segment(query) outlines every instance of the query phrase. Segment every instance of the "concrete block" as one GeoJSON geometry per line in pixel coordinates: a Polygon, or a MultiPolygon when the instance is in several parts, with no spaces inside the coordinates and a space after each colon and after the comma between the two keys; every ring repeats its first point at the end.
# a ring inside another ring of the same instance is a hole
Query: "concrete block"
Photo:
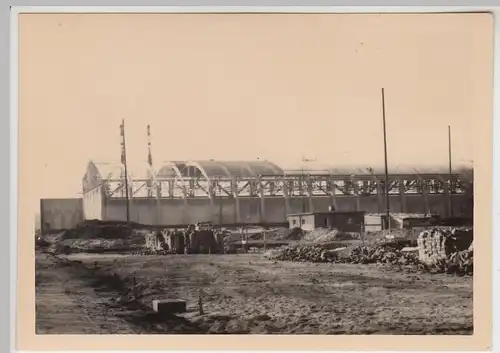
{"type": "Polygon", "coordinates": [[[154,312],[155,311],[164,314],[182,313],[186,312],[186,301],[178,299],[165,299],[161,300],[153,300],[152,304],[154,312]]]}

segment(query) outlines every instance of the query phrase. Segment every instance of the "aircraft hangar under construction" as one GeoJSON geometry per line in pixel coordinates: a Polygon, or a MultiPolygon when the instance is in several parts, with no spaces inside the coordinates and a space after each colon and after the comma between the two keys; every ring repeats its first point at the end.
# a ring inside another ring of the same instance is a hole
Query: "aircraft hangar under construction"
{"type": "MultiPolygon", "coordinates": [[[[211,222],[215,224],[265,224],[284,223],[288,214],[323,211],[332,206],[339,211],[365,211],[369,213],[385,213],[385,174],[383,169],[321,166],[314,163],[304,163],[301,167],[285,169],[271,162],[262,160],[246,161],[224,161],[206,160],[202,161],[171,161],[163,163],[156,169],[147,164],[141,176],[130,176],[125,184],[123,164],[89,162],[83,180],[83,219],[126,221],[128,200],[130,221],[151,225],[181,225],[202,222],[211,222]],[[127,199],[126,183],[129,190],[127,199]]],[[[472,172],[468,170],[458,170],[451,174],[447,168],[398,168],[389,168],[388,187],[390,211],[397,213],[432,213],[447,217],[453,216],[472,217],[472,172]]]]}

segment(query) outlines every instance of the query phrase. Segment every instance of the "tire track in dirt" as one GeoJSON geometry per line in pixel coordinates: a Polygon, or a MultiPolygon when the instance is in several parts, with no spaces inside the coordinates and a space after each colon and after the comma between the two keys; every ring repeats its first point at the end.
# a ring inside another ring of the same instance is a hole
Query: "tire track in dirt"
{"type": "MultiPolygon", "coordinates": [[[[451,293],[446,286],[429,286],[429,281],[415,275],[389,273],[382,276],[379,268],[375,268],[378,276],[374,277],[357,273],[351,269],[351,274],[344,273],[342,265],[338,270],[327,265],[315,266],[324,268],[311,276],[310,271],[311,264],[287,267],[273,262],[254,264],[250,261],[247,263],[239,262],[237,267],[232,263],[219,263],[208,272],[206,266],[199,266],[196,271],[204,273],[216,272],[219,277],[232,273],[238,279],[232,283],[225,283],[226,293],[228,285],[233,285],[232,291],[235,303],[230,306],[250,310],[245,302],[252,298],[253,303],[259,302],[262,309],[261,314],[265,313],[293,324],[296,329],[316,332],[322,328],[331,331],[331,327],[350,327],[347,331],[367,333],[380,332],[399,334],[434,332],[453,334],[457,332],[472,332],[472,313],[458,316],[456,310],[448,308],[448,299],[458,293],[451,293]],[[301,283],[294,282],[300,269],[304,270],[304,276],[301,283]],[[380,308],[380,297],[385,298],[385,307],[380,308]],[[274,298],[273,302],[269,302],[270,291],[274,298]],[[434,319],[432,324],[420,324],[434,319]],[[272,311],[278,311],[282,315],[277,315],[272,311]],[[402,296],[406,296],[405,301],[401,301],[402,296]],[[364,305],[359,305],[362,298],[364,305]],[[394,325],[394,321],[402,323],[394,325]]],[[[356,266],[346,266],[346,270],[356,266]]],[[[450,280],[442,276],[440,280],[450,280]]]]}
{"type": "MultiPolygon", "coordinates": [[[[125,257],[109,261],[105,256],[98,258],[103,273],[116,273],[123,278],[136,276],[138,282],[144,285],[142,303],[149,306],[153,298],[184,298],[188,304],[188,313],[183,315],[192,326],[205,333],[271,333],[336,334],[451,334],[472,332],[472,315],[471,284],[467,278],[456,279],[440,276],[422,276],[388,272],[375,266],[279,263],[265,260],[257,255],[173,255],[175,256],[125,257]],[[197,311],[198,294],[200,289],[204,291],[203,299],[205,315],[200,315],[197,311]]],[[[141,326],[141,330],[148,332],[167,332],[168,327],[160,322],[155,325],[141,326]]]]}
{"type": "Polygon", "coordinates": [[[81,279],[81,275],[76,263],[69,263],[46,253],[37,253],[36,258],[36,334],[100,334],[104,333],[112,334],[117,332],[128,333],[136,332],[126,324],[109,316],[105,306],[97,300],[97,298],[88,287],[86,281],[81,279]]]}

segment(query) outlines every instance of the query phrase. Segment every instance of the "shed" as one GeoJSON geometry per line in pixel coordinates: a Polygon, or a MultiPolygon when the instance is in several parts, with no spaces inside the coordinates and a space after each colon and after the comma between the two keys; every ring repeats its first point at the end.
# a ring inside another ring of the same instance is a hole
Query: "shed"
{"type": "Polygon", "coordinates": [[[289,214],[287,217],[289,224],[289,228],[300,228],[306,231],[310,231],[316,228],[325,228],[336,229],[347,232],[359,232],[364,231],[364,225],[365,211],[342,212],[330,211],[328,212],[315,212],[305,213],[289,214]]]}
{"type": "Polygon", "coordinates": [[[391,214],[391,227],[398,228],[410,229],[417,228],[423,228],[430,227],[436,224],[439,220],[439,216],[435,215],[425,214],[411,214],[399,213],[391,214]]]}
{"type": "MultiPolygon", "coordinates": [[[[430,227],[438,223],[439,219],[439,215],[419,214],[390,213],[390,223],[391,229],[409,229],[430,227]]],[[[387,223],[385,214],[366,214],[365,219],[365,230],[368,232],[375,232],[383,230],[387,223]]]]}

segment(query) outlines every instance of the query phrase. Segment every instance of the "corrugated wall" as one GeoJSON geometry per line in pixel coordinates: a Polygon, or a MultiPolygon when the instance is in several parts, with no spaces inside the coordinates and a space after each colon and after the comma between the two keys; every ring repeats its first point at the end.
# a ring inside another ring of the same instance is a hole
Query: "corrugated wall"
{"type": "MultiPolygon", "coordinates": [[[[260,199],[241,198],[239,202],[239,218],[237,217],[235,200],[225,199],[221,201],[216,199],[211,206],[209,199],[161,199],[159,203],[154,199],[131,199],[130,204],[130,219],[135,222],[146,224],[184,224],[210,221],[216,223],[221,219],[222,223],[255,222],[287,222],[287,214],[299,213],[303,212],[303,200],[299,198],[289,199],[288,206],[284,198],[266,198],[264,204],[264,212],[263,219],[261,219],[259,207],[260,199]],[[219,215],[222,210],[222,217],[219,215]]],[[[86,219],[96,219],[122,221],[126,221],[126,203],[124,199],[110,199],[101,204],[99,196],[94,196],[95,203],[89,202],[93,213],[87,212],[87,200],[85,204],[86,219]]],[[[444,195],[428,195],[428,205],[421,196],[406,196],[406,212],[415,213],[425,213],[428,207],[433,213],[446,217],[446,200],[444,195]]],[[[378,213],[383,212],[376,196],[369,196],[360,198],[359,210],[369,213],[378,213]]],[[[318,212],[327,211],[332,201],[330,197],[312,197],[312,208],[308,207],[307,212],[318,212]]],[[[336,199],[337,211],[357,211],[356,199],[351,197],[340,197],[336,199]]],[[[391,212],[404,212],[399,196],[391,196],[391,212]]],[[[465,195],[455,195],[453,198],[455,214],[461,215],[460,208],[465,200],[465,195]]],[[[375,221],[372,231],[381,227],[377,225],[380,220],[375,221]]]]}

